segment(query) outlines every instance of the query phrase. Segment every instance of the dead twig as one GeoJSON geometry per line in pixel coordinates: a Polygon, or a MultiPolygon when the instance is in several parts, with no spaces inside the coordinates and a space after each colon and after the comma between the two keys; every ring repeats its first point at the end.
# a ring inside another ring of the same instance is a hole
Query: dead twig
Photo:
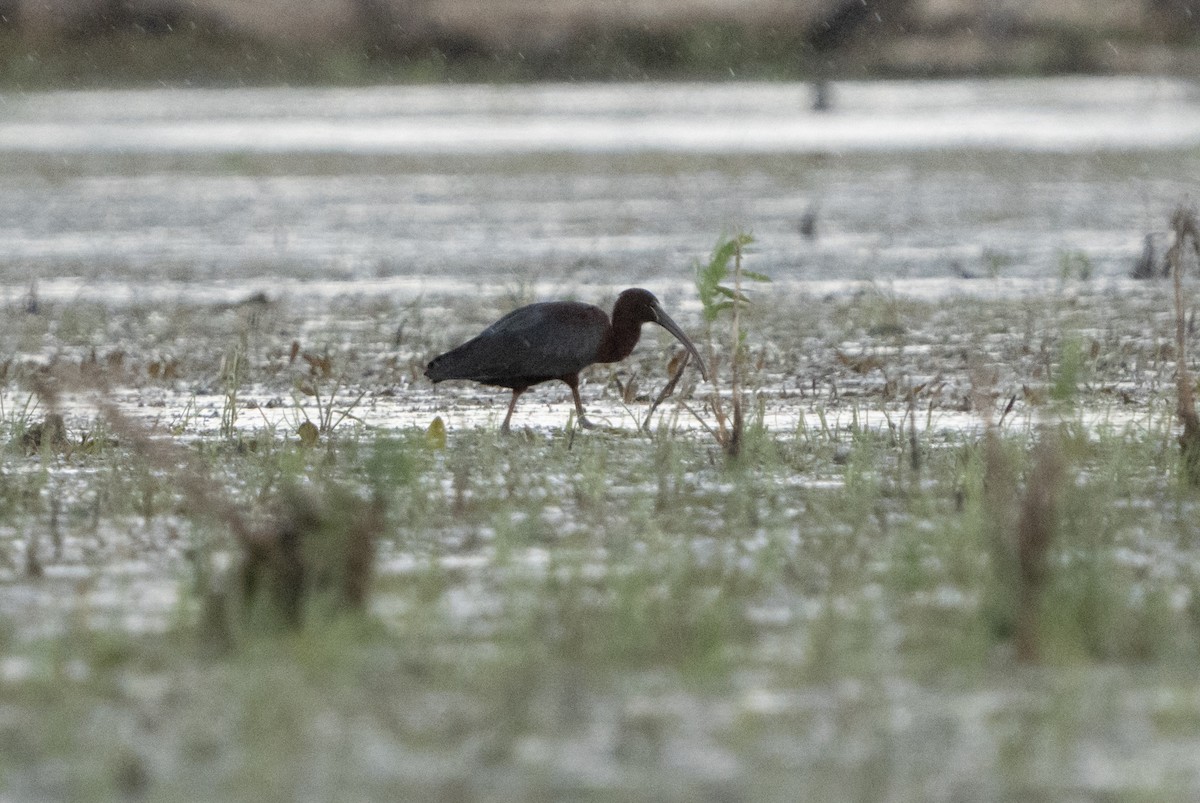
{"type": "Polygon", "coordinates": [[[1173,277],[1174,291],[1176,358],[1177,414],[1183,426],[1179,441],[1184,461],[1184,470],[1190,485],[1200,485],[1200,418],[1195,409],[1194,387],[1187,359],[1187,325],[1183,289],[1184,252],[1189,238],[1198,259],[1200,259],[1200,239],[1195,213],[1189,209],[1181,207],[1175,211],[1172,221],[1174,240],[1167,254],[1167,261],[1173,277]]]}
{"type": "Polygon", "coordinates": [[[731,319],[731,338],[732,352],[730,368],[731,382],[732,421],[728,441],[725,445],[727,455],[732,458],[736,458],[740,455],[744,431],[744,427],[741,392],[741,351],[740,300],[744,298],[742,291],[742,262],[743,254],[741,238],[734,238],[734,300],[731,319]]]}
{"type": "Polygon", "coordinates": [[[691,354],[685,351],[680,359],[678,365],[667,384],[651,403],[642,426],[643,431],[649,432],[651,420],[656,410],[675,390],[690,359],[691,354]]]}
{"type": "Polygon", "coordinates": [[[1043,436],[1035,450],[1035,463],[1027,481],[1017,520],[1016,541],[1016,615],[1014,634],[1014,647],[1017,660],[1029,663],[1036,662],[1040,658],[1041,600],[1049,579],[1046,558],[1058,529],[1058,499],[1064,472],[1064,464],[1061,445],[1057,436],[1048,433],[1043,436]]]}

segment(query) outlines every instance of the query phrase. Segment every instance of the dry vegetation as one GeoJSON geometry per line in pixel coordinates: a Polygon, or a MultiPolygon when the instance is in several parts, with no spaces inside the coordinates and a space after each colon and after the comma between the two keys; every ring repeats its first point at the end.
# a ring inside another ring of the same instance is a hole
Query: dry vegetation
{"type": "Polygon", "coordinates": [[[228,0],[129,0],[117,4],[103,0],[11,0],[0,4],[0,39],[9,56],[0,58],[0,80],[14,86],[172,81],[186,83],[355,82],[438,77],[503,78],[636,78],[648,75],[794,77],[873,74],[961,74],[1161,71],[1167,69],[1189,74],[1195,65],[1196,16],[1187,4],[1152,1],[1036,4],[955,0],[948,2],[806,0],[802,2],[701,0],[607,3],[453,0],[405,3],[388,0],[267,0],[251,3],[228,0]]]}
{"type": "Polygon", "coordinates": [[[1200,232],[1197,227],[1195,212],[1182,207],[1173,215],[1172,224],[1174,239],[1167,253],[1166,263],[1169,267],[1174,289],[1175,339],[1178,367],[1176,380],[1178,401],[1177,413],[1183,426],[1180,442],[1189,476],[1194,484],[1200,484],[1200,417],[1196,412],[1194,396],[1194,383],[1187,359],[1188,329],[1188,308],[1184,291],[1185,258],[1189,241],[1196,256],[1200,262],[1200,232]]]}

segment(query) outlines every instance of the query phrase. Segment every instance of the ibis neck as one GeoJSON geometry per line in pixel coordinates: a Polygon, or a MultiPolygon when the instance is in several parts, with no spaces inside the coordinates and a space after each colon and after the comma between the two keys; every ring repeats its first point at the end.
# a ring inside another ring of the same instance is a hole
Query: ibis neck
{"type": "Polygon", "coordinates": [[[641,324],[618,317],[613,322],[600,344],[596,361],[601,363],[621,361],[630,355],[639,340],[641,331],[641,324]]]}

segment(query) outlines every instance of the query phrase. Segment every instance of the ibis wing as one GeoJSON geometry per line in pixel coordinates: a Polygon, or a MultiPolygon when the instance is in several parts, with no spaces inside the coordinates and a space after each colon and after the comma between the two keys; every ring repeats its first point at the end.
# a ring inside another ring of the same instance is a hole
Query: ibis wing
{"type": "Polygon", "coordinates": [[[527,385],[576,373],[594,361],[607,326],[607,317],[600,309],[590,305],[570,302],[548,302],[519,308],[500,319],[475,338],[430,362],[428,374],[432,380],[465,379],[508,387],[527,385]]]}

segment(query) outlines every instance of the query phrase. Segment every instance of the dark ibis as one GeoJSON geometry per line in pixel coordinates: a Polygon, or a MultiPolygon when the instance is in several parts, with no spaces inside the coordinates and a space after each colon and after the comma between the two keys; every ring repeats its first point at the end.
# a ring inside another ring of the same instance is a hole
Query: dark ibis
{"type": "Polygon", "coordinates": [[[509,312],[471,340],[431,360],[426,367],[425,376],[435,383],[455,378],[512,389],[512,397],[500,431],[507,432],[517,400],[530,386],[552,380],[561,380],[570,387],[580,424],[586,427],[592,426],[585,416],[578,388],[580,371],[592,364],[620,361],[630,354],[639,340],[642,323],[657,323],[677,338],[695,359],[702,376],[707,379],[706,369],[696,347],[663,309],[653,294],[639,287],[622,291],[614,304],[611,321],[603,310],[591,304],[567,301],[534,303],[509,312]]]}

